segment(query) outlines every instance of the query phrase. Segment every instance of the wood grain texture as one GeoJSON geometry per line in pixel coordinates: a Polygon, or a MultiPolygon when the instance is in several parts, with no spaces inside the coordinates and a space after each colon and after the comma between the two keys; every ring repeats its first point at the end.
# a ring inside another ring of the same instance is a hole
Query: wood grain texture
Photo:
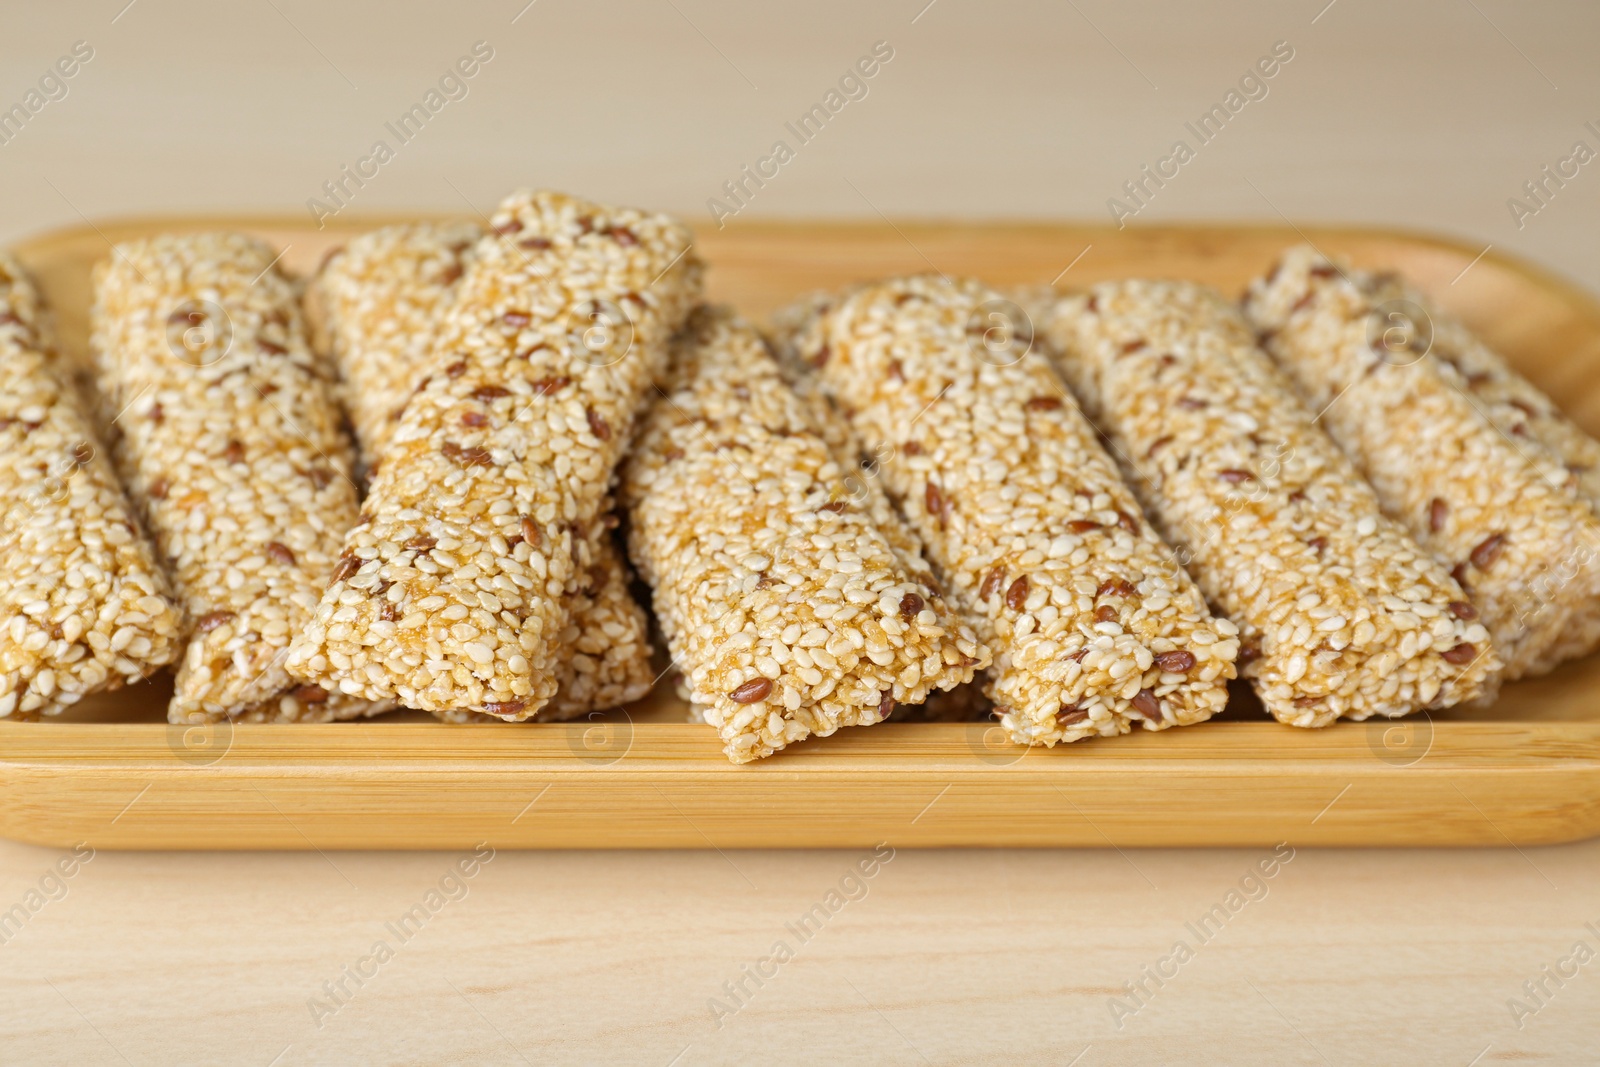
{"type": "MultiPolygon", "coordinates": [[[[1352,844],[1498,845],[1572,840],[1600,833],[1600,662],[1590,660],[1509,688],[1494,707],[1396,723],[1348,724],[1310,733],[1263,721],[1244,699],[1224,723],[1039,750],[1013,749],[987,724],[909,724],[848,731],[748,768],[726,764],[709,729],[682,722],[682,707],[665,693],[595,722],[459,728],[410,719],[327,726],[170,727],[160,722],[161,683],[87,702],[65,722],[0,725],[0,835],[64,847],[88,839],[98,848],[461,848],[489,838],[505,848],[865,847],[889,838],[899,846],[1190,845],[1352,844]]],[[[1130,274],[1198,278],[1235,293],[1292,242],[1307,238],[1330,253],[1408,273],[1555,396],[1592,432],[1600,429],[1600,309],[1583,293],[1528,266],[1446,241],[1374,231],[1245,227],[1131,227],[910,223],[752,223],[699,236],[713,297],[761,317],[800,292],[888,274],[932,269],[980,275],[993,283],[1081,285],[1130,274]]],[[[80,352],[85,340],[89,269],[114,240],[164,230],[245,229],[281,246],[288,270],[311,271],[328,249],[384,219],[341,221],[320,232],[270,217],[114,222],[37,239],[19,249],[56,307],[65,348],[80,352]]]]}
{"type": "MultiPolygon", "coordinates": [[[[1412,1064],[1476,1065],[1592,1064],[1600,1032],[1600,985],[1588,967],[1519,1031],[1504,1006],[1525,981],[1566,954],[1598,911],[1600,841],[1528,850],[1320,850],[1297,846],[1296,856],[1202,944],[1189,929],[1225,899],[1271,850],[1001,850],[980,854],[902,849],[893,856],[804,942],[789,929],[834,891],[869,851],[516,852],[504,848],[404,942],[389,930],[451,872],[463,852],[99,853],[0,950],[0,1059],[17,1064],[321,1064],[668,1065],[749,1064],[1000,1067],[1078,1065],[1210,1064],[1309,1067],[1412,1064]],[[1109,1006],[1183,938],[1196,952],[1133,1018],[1114,1019],[1109,1006]],[[731,1017],[718,1016],[711,1002],[735,1006],[723,983],[742,980],[782,939],[795,951],[731,1017]],[[311,1010],[382,939],[395,953],[328,1014],[311,1010]]],[[[0,841],[0,905],[20,900],[62,853],[0,841]]]]}

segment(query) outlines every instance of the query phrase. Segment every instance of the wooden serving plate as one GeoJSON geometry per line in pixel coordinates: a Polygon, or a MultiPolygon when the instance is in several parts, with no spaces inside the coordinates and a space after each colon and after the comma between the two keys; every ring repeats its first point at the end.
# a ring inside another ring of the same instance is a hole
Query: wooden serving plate
{"type": "MultiPolygon", "coordinates": [[[[842,732],[746,767],[728,764],[710,727],[685,722],[682,704],[660,690],[638,705],[576,724],[444,726],[410,713],[359,724],[166,726],[166,679],[86,701],[59,722],[0,724],[0,835],[43,844],[103,848],[464,848],[487,840],[496,847],[623,848],[947,846],[1438,845],[1503,845],[1566,841],[1600,834],[1600,656],[1507,688],[1493,708],[1307,731],[1268,721],[1245,693],[1219,722],[1028,751],[1008,745],[989,724],[891,724],[842,732]]],[[[890,274],[926,270],[977,274],[998,285],[1052,282],[1069,287],[1132,274],[1200,279],[1235,294],[1287,245],[1301,239],[1367,266],[1398,267],[1467,321],[1594,433],[1600,422],[1600,304],[1572,286],[1519,262],[1448,241],[1383,231],[1265,226],[1098,227],[1066,224],[844,223],[739,223],[699,236],[712,296],[759,318],[802,291],[890,274]]],[[[341,220],[318,232],[296,218],[224,218],[113,222],[45,235],[20,247],[56,310],[66,350],[84,347],[90,268],[116,240],[167,230],[243,229],[278,244],[289,271],[310,272],[328,248],[388,219],[341,220]]]]}

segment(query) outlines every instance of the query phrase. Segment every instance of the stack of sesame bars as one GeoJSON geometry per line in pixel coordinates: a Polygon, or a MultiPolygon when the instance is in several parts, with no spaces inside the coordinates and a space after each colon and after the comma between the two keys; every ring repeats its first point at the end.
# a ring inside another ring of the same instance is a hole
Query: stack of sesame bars
{"type": "Polygon", "coordinates": [[[1291,249],[1236,302],[1193,282],[1121,280],[1070,293],[1001,293],[974,279],[916,274],[801,298],[766,330],[706,301],[692,234],[669,216],[521,190],[480,222],[390,225],[333,249],[305,284],[279,269],[279,250],[240,233],[171,234],[120,244],[96,271],[90,360],[75,368],[54,352],[47,311],[21,263],[0,256],[0,561],[0,718],[35,718],[175,665],[171,722],[329,722],[412,708],[449,723],[565,721],[629,705],[668,676],[735,764],[765,758],[805,739],[905,717],[992,719],[1016,745],[1039,746],[1205,723],[1247,684],[1273,719],[1303,728],[1491,701],[1502,681],[1539,674],[1600,645],[1600,446],[1462,325],[1397,276],[1359,271],[1308,248],[1291,249]]]}

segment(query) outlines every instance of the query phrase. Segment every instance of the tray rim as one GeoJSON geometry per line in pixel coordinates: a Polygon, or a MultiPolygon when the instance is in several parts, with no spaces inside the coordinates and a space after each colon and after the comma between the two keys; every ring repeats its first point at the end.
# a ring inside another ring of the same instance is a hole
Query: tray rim
{"type": "MultiPolygon", "coordinates": [[[[852,216],[756,216],[737,224],[738,231],[811,232],[818,230],[876,230],[885,225],[923,230],[941,229],[1014,230],[1118,233],[1132,231],[1144,236],[1283,231],[1343,235],[1363,239],[1395,239],[1472,258],[1482,252],[1482,259],[1529,277],[1543,287],[1558,291],[1600,318],[1600,291],[1591,291],[1579,281],[1520,254],[1500,250],[1491,243],[1479,250],[1466,236],[1420,228],[1334,221],[1206,220],[1134,223],[1119,228],[1104,222],[1059,218],[905,215],[874,219],[852,216]]],[[[238,229],[311,229],[292,213],[234,213],[206,211],[193,214],[134,213],[111,215],[100,221],[49,227],[24,234],[6,246],[25,260],[33,249],[51,242],[94,235],[106,239],[103,230],[150,230],[174,224],[190,230],[211,226],[238,229]]],[[[468,218],[463,212],[417,211],[353,212],[314,232],[332,230],[358,232],[404,222],[468,218]]],[[[687,223],[698,241],[705,227],[687,223]]]]}

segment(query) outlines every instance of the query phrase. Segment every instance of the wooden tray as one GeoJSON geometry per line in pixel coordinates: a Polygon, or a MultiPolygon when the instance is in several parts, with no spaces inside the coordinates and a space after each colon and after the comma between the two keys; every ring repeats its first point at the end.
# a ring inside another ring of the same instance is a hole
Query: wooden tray
{"type": "MultiPolygon", "coordinates": [[[[1243,693],[1220,722],[1031,751],[1008,746],[989,724],[907,724],[848,730],[746,768],[728,765],[710,728],[684,722],[682,705],[660,692],[636,706],[579,724],[443,726],[413,715],[349,725],[176,727],[164,724],[165,680],[85,702],[62,722],[0,724],[0,835],[63,847],[85,841],[97,848],[463,848],[487,841],[500,848],[962,846],[1417,845],[1504,845],[1578,840],[1600,830],[1600,657],[1510,687],[1492,709],[1305,732],[1268,721],[1243,693]]],[[[713,296],[760,317],[801,291],[899,272],[930,270],[978,274],[999,285],[1057,281],[1066,287],[1129,274],[1196,278],[1235,293],[1285,246],[1303,238],[1364,265],[1400,268],[1467,320],[1594,433],[1600,425],[1600,307],[1586,294],[1529,266],[1448,241],[1372,230],[1241,226],[1109,228],[1058,224],[842,224],[742,223],[700,236],[713,296]]],[[[113,241],[164,230],[243,228],[280,245],[289,270],[311,271],[327,248],[388,218],[335,223],[320,232],[289,218],[190,218],[108,223],[46,235],[19,248],[55,305],[67,349],[84,346],[89,269],[113,241]]]]}

